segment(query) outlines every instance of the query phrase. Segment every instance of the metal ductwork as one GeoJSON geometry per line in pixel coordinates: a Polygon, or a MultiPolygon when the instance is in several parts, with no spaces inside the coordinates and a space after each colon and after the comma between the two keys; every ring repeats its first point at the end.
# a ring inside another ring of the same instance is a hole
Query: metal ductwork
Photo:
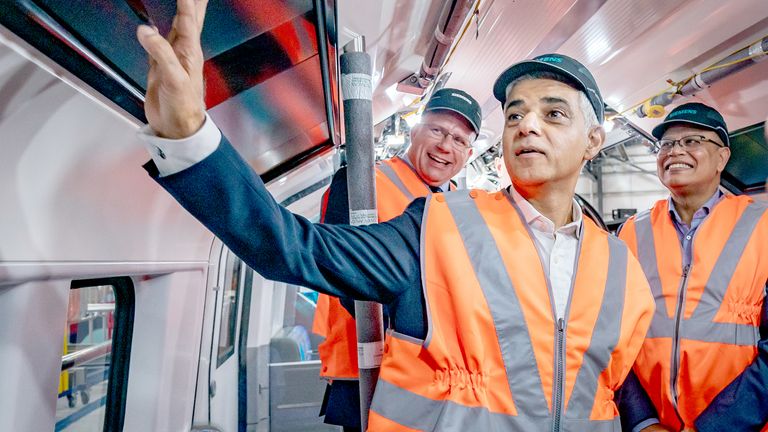
{"type": "Polygon", "coordinates": [[[434,80],[449,56],[451,48],[465,21],[474,12],[476,0],[453,0],[446,3],[441,11],[437,26],[427,48],[426,54],[418,73],[414,74],[399,82],[397,90],[403,92],[419,95],[423,95],[425,91],[434,80]]]}
{"type": "Polygon", "coordinates": [[[721,79],[734,73],[751,66],[765,59],[768,54],[768,35],[759,41],[732,54],[681,83],[677,89],[657,95],[637,108],[634,113],[639,117],[649,117],[654,118],[664,116],[664,108],[677,98],[691,95],[710,86],[721,79]]]}

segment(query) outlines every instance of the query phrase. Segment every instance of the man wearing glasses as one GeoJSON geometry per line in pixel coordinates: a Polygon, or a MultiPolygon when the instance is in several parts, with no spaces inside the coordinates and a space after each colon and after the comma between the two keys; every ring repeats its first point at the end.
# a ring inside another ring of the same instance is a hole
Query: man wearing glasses
{"type": "MultiPolygon", "coordinates": [[[[404,157],[397,156],[380,162],[376,168],[376,196],[379,222],[384,222],[400,215],[415,198],[425,197],[431,192],[446,192],[456,188],[449,180],[458,173],[472,154],[472,144],[478,136],[482,119],[481,109],[477,101],[464,91],[450,88],[443,88],[433,93],[424,109],[421,121],[411,129],[411,144],[404,157]]],[[[325,423],[343,426],[345,431],[360,431],[360,422],[356,332],[355,328],[353,300],[346,301],[320,293],[312,331],[326,338],[318,347],[321,363],[321,376],[329,381],[321,412],[325,417],[325,423]]],[[[331,224],[350,224],[346,168],[341,168],[334,176],[332,183],[323,198],[321,222],[331,224]]]]}
{"type": "Polygon", "coordinates": [[[656,303],[656,312],[634,370],[658,411],[661,424],[674,430],[691,429],[702,431],[735,431],[760,430],[768,420],[768,340],[766,334],[765,294],[768,277],[768,213],[765,205],[747,196],[725,196],[719,189],[720,178],[730,156],[728,131],[722,116],[714,109],[700,103],[687,103],[676,108],[652,131],[656,139],[658,177],[671,193],[670,197],[628,220],[619,235],[637,256],[649,281],[656,303]]]}

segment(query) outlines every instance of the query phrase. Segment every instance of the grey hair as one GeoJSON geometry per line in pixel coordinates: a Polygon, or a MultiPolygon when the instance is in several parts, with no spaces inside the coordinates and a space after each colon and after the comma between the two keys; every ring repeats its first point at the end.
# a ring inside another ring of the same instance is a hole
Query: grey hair
{"type": "Polygon", "coordinates": [[[520,76],[512,81],[506,88],[507,96],[515,86],[524,81],[539,79],[548,79],[560,82],[579,90],[579,108],[584,118],[587,132],[593,128],[601,125],[598,121],[597,116],[591,104],[584,91],[580,90],[574,80],[559,74],[551,72],[534,72],[520,76]]]}

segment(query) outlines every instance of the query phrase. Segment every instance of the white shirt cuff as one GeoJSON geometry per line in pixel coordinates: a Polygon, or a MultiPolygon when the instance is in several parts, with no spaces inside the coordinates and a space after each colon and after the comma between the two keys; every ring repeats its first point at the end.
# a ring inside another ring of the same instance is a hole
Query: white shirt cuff
{"type": "Polygon", "coordinates": [[[169,139],[158,137],[148,124],[139,130],[139,135],[156,166],[161,177],[177,173],[186,169],[205,159],[217,149],[222,136],[220,131],[207,114],[202,127],[195,134],[183,139],[169,139]]]}
{"type": "Polygon", "coordinates": [[[658,419],[656,418],[650,418],[643,421],[636,425],[635,426],[632,430],[632,432],[638,432],[645,428],[655,424],[659,424],[660,423],[658,419]]]}

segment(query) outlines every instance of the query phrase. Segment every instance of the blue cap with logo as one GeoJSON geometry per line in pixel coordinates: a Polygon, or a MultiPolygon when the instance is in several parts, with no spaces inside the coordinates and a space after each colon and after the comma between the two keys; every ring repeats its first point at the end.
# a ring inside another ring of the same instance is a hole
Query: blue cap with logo
{"type": "Polygon", "coordinates": [[[494,97],[501,102],[503,108],[506,101],[508,85],[518,78],[536,72],[548,72],[556,74],[566,79],[577,89],[581,91],[586,95],[592,106],[599,122],[603,122],[604,118],[605,106],[595,79],[585,66],[573,58],[560,54],[546,54],[514,64],[502,73],[497,79],[493,88],[494,97]]]}
{"type": "Polygon", "coordinates": [[[727,126],[722,116],[718,111],[711,107],[701,103],[694,102],[680,105],[672,110],[667,116],[662,123],[658,125],[653,129],[652,133],[655,138],[661,139],[668,128],[675,125],[687,125],[716,132],[721,140],[726,146],[730,145],[727,126]]]}
{"type": "Polygon", "coordinates": [[[442,88],[433,93],[425,107],[424,112],[436,110],[447,110],[455,112],[465,118],[470,124],[476,134],[479,134],[482,121],[482,115],[480,106],[476,100],[466,92],[452,88],[442,88]]]}

